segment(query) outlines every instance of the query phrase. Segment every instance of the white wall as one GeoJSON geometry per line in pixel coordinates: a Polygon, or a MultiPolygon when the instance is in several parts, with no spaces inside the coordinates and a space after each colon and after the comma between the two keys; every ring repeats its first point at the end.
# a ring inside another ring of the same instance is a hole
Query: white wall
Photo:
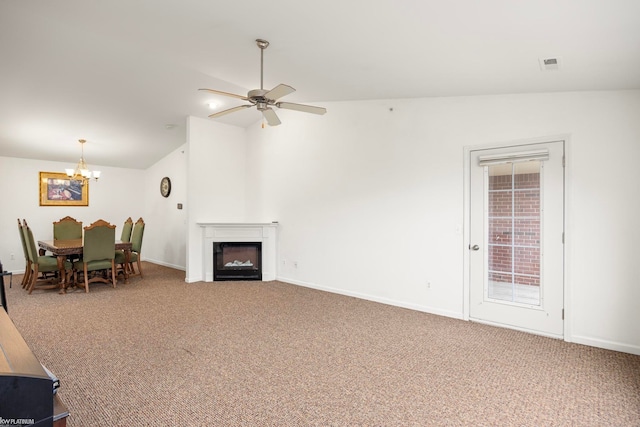
{"type": "Polygon", "coordinates": [[[461,318],[464,317],[464,239],[458,228],[464,222],[464,148],[562,134],[570,135],[567,172],[566,253],[568,340],[640,354],[640,288],[638,282],[636,245],[640,238],[637,216],[640,207],[637,186],[640,181],[640,169],[636,167],[640,152],[640,91],[568,93],[326,103],[328,113],[321,117],[279,110],[284,125],[265,131],[256,127],[248,130],[247,207],[248,214],[279,221],[279,280],[461,318]]]}
{"type": "Polygon", "coordinates": [[[117,226],[116,235],[120,234],[123,222],[130,216],[135,220],[145,213],[144,198],[140,197],[141,189],[136,189],[135,185],[143,186],[145,173],[141,170],[108,167],[95,165],[93,167],[102,171],[102,176],[98,182],[92,181],[89,185],[89,206],[61,207],[39,207],[39,171],[59,172],[70,166],[66,163],[16,158],[0,157],[0,194],[5,195],[0,211],[0,259],[5,270],[22,274],[25,266],[24,257],[17,227],[17,218],[23,218],[27,220],[37,240],[53,239],[53,222],[69,215],[83,222],[84,227],[99,219],[103,219],[117,226]],[[11,260],[12,253],[15,259],[11,260]]]}
{"type": "Polygon", "coordinates": [[[187,118],[187,144],[145,171],[104,167],[101,181],[90,186],[90,207],[39,207],[38,202],[38,171],[63,171],[63,163],[0,157],[0,192],[11,196],[0,210],[0,257],[6,270],[20,272],[24,266],[15,218],[27,218],[37,239],[51,239],[53,221],[70,214],[88,224],[101,217],[121,227],[127,216],[146,218],[143,259],[187,269],[187,282],[202,280],[201,230],[196,222],[280,222],[278,229],[280,280],[459,318],[464,317],[464,238],[457,228],[464,223],[464,148],[562,134],[570,135],[567,174],[566,252],[567,340],[640,354],[640,289],[636,264],[640,228],[637,224],[640,141],[640,91],[602,92],[491,96],[328,103],[325,117],[280,110],[281,126],[263,129],[257,125],[247,130],[193,117],[187,118]],[[172,195],[166,200],[159,195],[160,177],[169,175],[173,184],[172,195]],[[183,211],[176,210],[176,203],[184,203],[183,211]]]}
{"type": "Polygon", "coordinates": [[[144,191],[139,195],[144,196],[145,206],[145,233],[143,241],[143,259],[154,263],[184,270],[186,265],[187,215],[187,145],[184,144],[145,171],[144,191]],[[167,198],[160,196],[160,182],[163,177],[169,177],[171,181],[171,192],[167,198]],[[182,204],[182,209],[178,209],[178,204],[182,204]]]}
{"type": "Polygon", "coordinates": [[[208,119],[189,117],[187,123],[188,158],[187,163],[188,206],[187,267],[187,283],[204,280],[203,265],[202,229],[196,223],[201,222],[241,222],[245,220],[245,211],[246,131],[241,128],[217,123],[208,119]]]}
{"type": "Polygon", "coordinates": [[[25,265],[17,228],[17,218],[26,218],[37,240],[52,239],[52,222],[68,215],[80,220],[85,227],[98,219],[103,219],[117,226],[116,235],[120,236],[121,226],[129,215],[135,221],[142,216],[146,224],[141,259],[184,270],[186,266],[186,208],[187,184],[185,144],[145,171],[139,170],[93,165],[103,173],[99,181],[89,183],[89,207],[39,207],[39,171],[57,172],[70,165],[64,163],[27,159],[0,157],[0,192],[11,195],[5,208],[0,209],[0,259],[5,270],[22,274],[25,265]],[[172,181],[172,192],[168,198],[161,197],[159,189],[160,179],[168,175],[172,181]],[[183,203],[183,210],[177,210],[177,203],[183,203]],[[15,259],[11,261],[11,253],[15,259]]]}

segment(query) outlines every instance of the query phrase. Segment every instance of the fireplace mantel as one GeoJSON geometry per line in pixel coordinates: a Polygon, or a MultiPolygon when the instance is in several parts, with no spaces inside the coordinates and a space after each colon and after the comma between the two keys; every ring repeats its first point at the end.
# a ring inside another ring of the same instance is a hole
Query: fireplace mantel
{"type": "Polygon", "coordinates": [[[203,277],[206,282],[213,282],[213,242],[262,242],[262,281],[268,281],[275,280],[276,276],[277,263],[276,242],[276,232],[278,223],[230,223],[207,222],[197,222],[198,226],[202,227],[203,232],[202,236],[203,248],[203,277]]]}

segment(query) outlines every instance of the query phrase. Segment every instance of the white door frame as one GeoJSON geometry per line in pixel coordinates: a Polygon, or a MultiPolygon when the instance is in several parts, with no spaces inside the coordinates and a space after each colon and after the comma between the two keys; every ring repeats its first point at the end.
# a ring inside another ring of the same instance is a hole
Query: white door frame
{"type": "Polygon", "coordinates": [[[571,288],[568,275],[567,256],[567,251],[570,246],[569,241],[570,231],[566,219],[568,215],[568,197],[570,185],[570,134],[562,134],[522,140],[506,141],[480,145],[464,146],[463,191],[464,195],[463,208],[463,218],[464,222],[463,233],[463,319],[469,321],[470,317],[470,253],[469,249],[470,239],[470,185],[470,157],[471,151],[497,148],[514,147],[539,143],[544,143],[563,140],[565,144],[565,168],[564,173],[565,179],[563,195],[563,223],[565,235],[565,243],[562,248],[564,261],[564,270],[563,274],[564,286],[564,341],[571,342],[571,288]]]}

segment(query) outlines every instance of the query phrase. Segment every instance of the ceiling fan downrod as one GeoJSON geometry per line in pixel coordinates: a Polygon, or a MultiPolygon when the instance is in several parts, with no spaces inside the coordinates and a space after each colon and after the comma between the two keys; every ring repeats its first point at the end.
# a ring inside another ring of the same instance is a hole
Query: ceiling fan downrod
{"type": "Polygon", "coordinates": [[[260,48],[261,52],[261,57],[260,78],[260,89],[264,91],[263,84],[263,62],[264,50],[269,46],[269,42],[265,40],[261,39],[256,39],[256,43],[259,48],[260,48]]]}

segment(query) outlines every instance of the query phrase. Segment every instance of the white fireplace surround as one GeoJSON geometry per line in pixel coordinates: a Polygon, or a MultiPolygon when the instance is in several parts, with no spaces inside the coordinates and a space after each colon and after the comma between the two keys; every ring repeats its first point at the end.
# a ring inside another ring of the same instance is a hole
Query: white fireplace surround
{"type": "Polygon", "coordinates": [[[213,282],[213,243],[234,242],[262,242],[262,281],[270,281],[275,280],[277,267],[276,238],[277,223],[221,223],[200,222],[196,223],[202,228],[203,256],[203,277],[206,282],[213,282]]]}

